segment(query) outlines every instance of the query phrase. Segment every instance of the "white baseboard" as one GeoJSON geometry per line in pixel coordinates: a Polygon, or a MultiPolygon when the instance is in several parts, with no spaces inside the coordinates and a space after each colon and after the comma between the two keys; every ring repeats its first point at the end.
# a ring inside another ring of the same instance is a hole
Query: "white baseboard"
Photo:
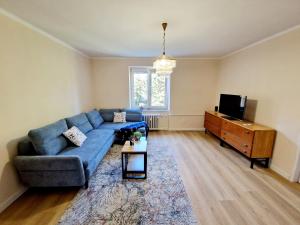
{"type": "Polygon", "coordinates": [[[19,191],[18,191],[12,195],[7,199],[4,202],[0,203],[0,214],[3,211],[9,206],[23,194],[29,189],[26,187],[21,188],[19,191]]]}
{"type": "Polygon", "coordinates": [[[205,128],[169,128],[169,131],[205,131],[205,128]]]}
{"type": "Polygon", "coordinates": [[[288,173],[277,166],[271,163],[270,168],[270,169],[274,171],[280,175],[288,180],[290,180],[290,174],[288,174],[288,173]]]}
{"type": "Polygon", "coordinates": [[[205,128],[170,128],[164,127],[166,128],[150,128],[150,131],[205,131],[205,128]]]}
{"type": "Polygon", "coordinates": [[[298,136],[297,146],[297,150],[296,159],[294,165],[294,166],[291,177],[290,176],[290,181],[295,182],[300,182],[299,180],[300,176],[300,133],[298,136]]]}
{"type": "Polygon", "coordinates": [[[167,128],[151,128],[148,130],[153,131],[165,131],[169,129],[167,128]]]}

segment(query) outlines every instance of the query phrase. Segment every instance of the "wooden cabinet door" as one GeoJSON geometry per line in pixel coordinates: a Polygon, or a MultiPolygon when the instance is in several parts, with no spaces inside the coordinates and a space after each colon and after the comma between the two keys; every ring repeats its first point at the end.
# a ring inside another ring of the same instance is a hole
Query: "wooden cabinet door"
{"type": "Polygon", "coordinates": [[[210,114],[206,112],[205,114],[204,127],[212,133],[219,137],[220,137],[221,127],[222,119],[216,116],[210,114]]]}
{"type": "Polygon", "coordinates": [[[268,158],[272,156],[273,148],[274,143],[275,139],[276,132],[271,130],[269,131],[255,131],[254,142],[253,140],[252,157],[255,158],[268,158]]]}
{"type": "Polygon", "coordinates": [[[205,121],[210,123],[216,126],[221,126],[222,119],[218,117],[213,115],[206,112],[205,115],[205,121]]]}

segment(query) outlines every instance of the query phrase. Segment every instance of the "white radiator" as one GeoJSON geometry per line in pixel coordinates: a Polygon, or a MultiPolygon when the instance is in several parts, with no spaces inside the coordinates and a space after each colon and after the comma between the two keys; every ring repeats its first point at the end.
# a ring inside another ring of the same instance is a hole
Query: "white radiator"
{"type": "Polygon", "coordinates": [[[150,130],[155,130],[159,128],[159,120],[160,114],[144,114],[143,116],[144,120],[148,125],[150,130]]]}

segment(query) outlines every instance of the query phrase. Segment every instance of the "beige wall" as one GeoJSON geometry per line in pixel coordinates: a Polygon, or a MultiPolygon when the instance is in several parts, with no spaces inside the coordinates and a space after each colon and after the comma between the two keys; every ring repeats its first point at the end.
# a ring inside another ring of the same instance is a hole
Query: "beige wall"
{"type": "MultiPolygon", "coordinates": [[[[19,139],[27,134],[28,130],[89,109],[93,107],[101,108],[122,107],[129,107],[129,81],[128,66],[151,66],[154,59],[144,58],[135,58],[89,59],[35,31],[2,15],[0,15],[0,123],[0,211],[24,190],[10,161],[16,153],[16,144],[19,139]]],[[[278,131],[273,160],[271,165],[273,169],[287,177],[291,175],[295,161],[300,133],[299,85],[300,81],[300,29],[294,31],[228,57],[220,61],[196,59],[178,59],[176,68],[171,79],[171,105],[170,116],[164,117],[163,127],[171,129],[203,129],[203,114],[206,109],[211,109],[217,104],[216,93],[235,93],[246,95],[251,99],[259,100],[256,115],[256,121],[273,127],[278,131]]]]}
{"type": "Polygon", "coordinates": [[[258,100],[256,115],[256,122],[271,126],[278,131],[271,167],[285,177],[291,176],[296,156],[298,139],[300,135],[300,107],[299,103],[300,91],[300,29],[298,29],[250,48],[228,57],[227,57],[220,62],[219,81],[218,93],[233,93],[245,95],[249,98],[258,100]]]}
{"type": "Polygon", "coordinates": [[[57,43],[45,36],[1,14],[0,15],[0,113],[0,206],[0,210],[12,201],[16,196],[22,192],[23,188],[17,176],[11,161],[16,152],[16,144],[18,139],[26,135],[29,129],[39,127],[55,121],[62,118],[73,115],[79,112],[92,108],[90,69],[90,63],[88,58],[82,56],[76,52],[57,43]]]}
{"type": "MultiPolygon", "coordinates": [[[[170,115],[168,120],[169,124],[169,129],[199,129],[203,128],[203,116],[205,109],[212,109],[216,92],[217,62],[213,60],[189,59],[178,59],[176,68],[171,76],[171,94],[170,115]]],[[[106,59],[92,59],[93,88],[95,97],[95,106],[100,108],[125,107],[129,107],[129,75],[128,66],[152,66],[153,59],[145,58],[108,58],[106,59]]]]}

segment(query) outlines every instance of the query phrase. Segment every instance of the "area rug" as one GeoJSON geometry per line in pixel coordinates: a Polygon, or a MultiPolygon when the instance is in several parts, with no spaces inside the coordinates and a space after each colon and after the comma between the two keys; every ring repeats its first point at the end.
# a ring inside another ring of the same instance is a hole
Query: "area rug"
{"type": "Polygon", "coordinates": [[[156,146],[150,144],[147,149],[148,157],[148,176],[146,180],[123,180],[121,169],[121,158],[120,154],[122,146],[118,145],[112,147],[101,163],[92,177],[88,189],[81,189],[69,207],[61,218],[58,224],[63,225],[89,224],[90,225],[152,225],[156,224],[165,225],[193,225],[197,223],[192,211],[191,205],[178,171],[175,160],[167,146],[156,146]]]}

